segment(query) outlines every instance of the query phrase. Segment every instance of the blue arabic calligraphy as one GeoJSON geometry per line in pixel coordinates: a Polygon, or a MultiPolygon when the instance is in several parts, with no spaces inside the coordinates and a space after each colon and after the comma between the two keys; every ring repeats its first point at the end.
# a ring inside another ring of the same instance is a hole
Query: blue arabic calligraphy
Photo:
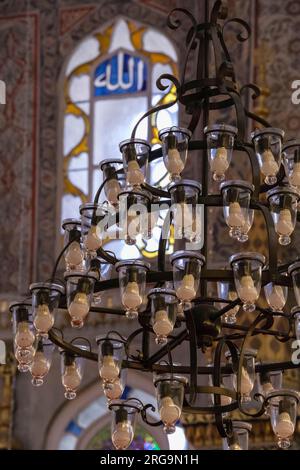
{"type": "Polygon", "coordinates": [[[94,96],[99,96],[115,94],[133,93],[145,91],[147,86],[147,65],[143,59],[120,51],[119,53],[104,61],[98,65],[95,71],[94,82],[94,96]]]}

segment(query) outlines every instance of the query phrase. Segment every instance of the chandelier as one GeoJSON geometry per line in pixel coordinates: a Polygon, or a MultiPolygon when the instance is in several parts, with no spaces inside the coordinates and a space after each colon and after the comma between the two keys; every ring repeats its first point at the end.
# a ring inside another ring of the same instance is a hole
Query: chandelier
{"type": "Polygon", "coordinates": [[[283,343],[300,337],[300,307],[294,307],[288,316],[283,310],[287,302],[288,288],[293,287],[296,300],[300,306],[300,261],[280,265],[277,259],[277,244],[288,245],[296,226],[300,184],[300,142],[292,139],[283,144],[284,132],[246,109],[242,99],[247,89],[259,96],[259,89],[252,83],[239,88],[223,34],[228,23],[235,22],[246,31],[237,35],[238,41],[245,41],[250,35],[249,24],[238,18],[228,19],[225,2],[217,0],[211,10],[205,1],[205,21],[199,24],[190,12],[182,8],[173,9],[168,17],[168,26],[174,30],[182,26],[181,16],[191,23],[186,36],[187,51],[181,79],[165,73],[157,80],[157,87],[162,91],[172,86],[176,98],[146,112],[134,128],[130,138],[120,144],[122,159],[103,160],[100,165],[104,178],[93,202],[80,206],[80,220],[68,219],[63,222],[65,237],[64,247],[56,261],[50,281],[30,285],[31,299],[12,303],[10,307],[13,318],[15,355],[20,373],[30,371],[34,386],[42,385],[50,367],[52,350],[55,345],[59,347],[62,367],[61,379],[66,399],[74,399],[81,383],[85,360],[97,361],[102,386],[112,417],[112,442],[116,449],[128,449],[133,439],[137,414],[150,426],[163,426],[165,433],[173,433],[182,413],[211,415],[222,438],[224,449],[247,450],[251,423],[231,419],[230,413],[236,409],[248,420],[268,415],[279,448],[289,448],[295,430],[299,397],[296,391],[282,388],[282,371],[298,367],[294,362],[267,363],[257,360],[257,351],[249,349],[249,340],[257,335],[270,335],[283,343]],[[208,211],[209,207],[222,207],[229,235],[242,245],[248,238],[255,211],[260,212],[265,219],[268,244],[268,262],[261,253],[241,251],[231,256],[225,269],[208,269],[208,211]],[[117,330],[96,338],[98,353],[94,352],[88,339],[78,336],[68,343],[55,326],[55,311],[67,308],[72,328],[81,328],[90,312],[108,313],[138,320],[140,327],[125,338],[117,330]],[[121,234],[127,245],[135,245],[137,236],[150,239],[163,204],[164,220],[160,236],[156,268],[141,260],[118,260],[115,254],[106,250],[104,241],[121,234]],[[179,102],[190,117],[189,128],[171,127],[158,132],[162,147],[152,150],[146,141],[136,138],[136,131],[142,120],[179,102]],[[137,398],[122,399],[128,369],[153,374],[160,420],[153,420],[154,406],[137,398]],[[252,167],[252,182],[226,179],[226,173],[237,150],[246,154],[252,167]],[[147,164],[162,157],[171,182],[166,188],[147,183],[147,164]],[[202,182],[181,179],[188,154],[201,150],[202,182]],[[122,309],[102,307],[98,305],[101,292],[120,288],[122,309]],[[211,122],[211,111],[228,109],[235,113],[235,125],[211,122]],[[167,257],[166,252],[170,229],[185,248],[167,257]],[[176,364],[171,354],[185,342],[189,347],[187,364],[176,364]],[[211,346],[215,347],[213,364],[198,366],[199,355],[211,346]],[[252,142],[246,140],[246,122],[249,117],[261,126],[252,133],[252,142]],[[195,80],[186,81],[187,62],[193,58],[197,64],[195,80]],[[236,315],[241,307],[252,319],[250,327],[238,322],[236,315]],[[109,279],[102,279],[102,265],[114,266],[117,275],[109,279]],[[274,318],[286,318],[288,327],[286,332],[274,330],[274,318]],[[218,297],[208,296],[208,282],[217,282],[218,297]],[[63,257],[65,262],[64,281],[57,279],[56,272],[63,257]],[[203,140],[193,140],[193,134],[199,123],[203,128],[203,140]],[[211,177],[218,185],[218,193],[210,194],[208,188],[211,177]],[[269,307],[263,308],[257,303],[262,289],[269,307]],[[132,352],[133,341],[140,341],[142,351],[132,352]],[[208,385],[199,385],[201,376],[209,377],[208,385]],[[206,404],[198,405],[201,395],[209,398],[206,404]],[[106,199],[105,203],[98,203],[104,191],[106,199]],[[151,346],[155,341],[157,350],[151,355],[151,346]]]}

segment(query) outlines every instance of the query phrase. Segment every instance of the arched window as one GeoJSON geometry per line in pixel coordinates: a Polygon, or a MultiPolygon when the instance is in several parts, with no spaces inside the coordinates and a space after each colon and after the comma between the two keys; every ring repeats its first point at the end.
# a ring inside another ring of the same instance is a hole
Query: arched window
{"type": "MultiPolygon", "coordinates": [[[[69,58],[64,70],[64,91],[62,144],[63,172],[63,192],[61,208],[61,220],[70,217],[78,217],[78,209],[81,204],[92,200],[101,182],[102,175],[99,169],[99,163],[106,158],[121,157],[118,146],[119,142],[130,137],[131,132],[136,122],[147,109],[154,105],[160,104],[173,99],[175,90],[171,88],[167,93],[157,89],[156,80],[163,73],[177,74],[177,53],[170,40],[162,33],[152,28],[140,24],[135,21],[120,18],[84,39],[69,58]]],[[[163,110],[149,120],[145,119],[138,130],[137,137],[148,140],[154,147],[158,142],[158,128],[176,125],[178,120],[178,109],[176,104],[169,110],[163,110]]],[[[162,161],[158,161],[149,168],[148,180],[152,183],[160,178],[165,172],[162,161]]],[[[149,257],[155,252],[156,244],[152,242],[149,257]]]]}

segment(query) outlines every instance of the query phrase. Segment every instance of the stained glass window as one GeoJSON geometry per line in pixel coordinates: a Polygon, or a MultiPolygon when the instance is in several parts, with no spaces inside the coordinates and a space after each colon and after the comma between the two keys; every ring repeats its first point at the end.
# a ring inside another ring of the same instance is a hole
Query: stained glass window
{"type": "MultiPolygon", "coordinates": [[[[83,40],[73,53],[66,65],[64,78],[63,139],[62,151],[63,157],[63,193],[61,211],[61,219],[78,216],[78,209],[80,204],[91,201],[101,183],[102,174],[99,170],[99,163],[106,158],[121,157],[118,147],[119,142],[130,137],[131,132],[136,122],[148,108],[174,99],[174,87],[164,93],[156,88],[156,80],[163,73],[170,73],[177,76],[177,53],[171,41],[164,35],[158,31],[130,20],[120,19],[83,40]]],[[[138,129],[137,136],[147,140],[154,146],[158,144],[158,129],[178,124],[178,108],[176,104],[169,110],[163,110],[149,120],[144,120],[138,129]]],[[[151,184],[158,181],[163,187],[168,181],[163,163],[160,160],[150,165],[148,178],[151,184]]],[[[156,254],[159,228],[149,243],[140,240],[133,257],[144,255],[151,258],[156,254]]],[[[119,257],[125,251],[123,242],[117,242],[119,257]]]]}

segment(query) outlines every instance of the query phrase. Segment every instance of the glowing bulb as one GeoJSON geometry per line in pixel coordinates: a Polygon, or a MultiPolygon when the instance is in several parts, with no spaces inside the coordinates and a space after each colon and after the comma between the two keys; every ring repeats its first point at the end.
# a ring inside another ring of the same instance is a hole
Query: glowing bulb
{"type": "Polygon", "coordinates": [[[296,162],[294,165],[292,173],[290,177],[290,181],[292,185],[296,187],[300,186],[300,162],[296,162]]]}
{"type": "Polygon", "coordinates": [[[279,214],[279,217],[276,226],[277,232],[281,235],[289,235],[293,232],[294,228],[294,223],[293,225],[291,213],[289,209],[282,209],[279,214]]]}
{"type": "Polygon", "coordinates": [[[90,307],[87,295],[84,293],[80,292],[75,295],[75,296],[73,300],[70,304],[68,308],[69,313],[72,318],[82,321],[87,315],[90,307]]]}
{"type": "Polygon", "coordinates": [[[17,347],[15,351],[15,357],[19,363],[21,367],[18,369],[23,372],[28,371],[29,367],[33,360],[35,351],[33,347],[31,346],[27,348],[23,348],[17,347]]]}
{"type": "Polygon", "coordinates": [[[137,186],[138,186],[144,183],[144,176],[137,161],[133,160],[128,162],[127,174],[126,178],[128,185],[137,186]]]}
{"type": "Polygon", "coordinates": [[[85,243],[85,246],[88,251],[97,251],[102,245],[102,239],[98,237],[97,231],[97,227],[98,226],[92,225],[89,230],[87,235],[86,235],[84,243],[85,243]]]}
{"type": "Polygon", "coordinates": [[[227,222],[230,227],[243,227],[245,223],[245,218],[244,218],[242,210],[239,203],[238,202],[234,202],[229,204],[229,213],[227,222]]]}
{"type": "Polygon", "coordinates": [[[46,334],[52,327],[54,323],[54,318],[47,304],[43,304],[38,306],[35,310],[34,323],[34,325],[36,329],[39,333],[46,334]]]}
{"type": "Polygon", "coordinates": [[[232,401],[231,397],[223,395],[221,395],[221,405],[223,406],[230,405],[232,401]]]}
{"type": "Polygon", "coordinates": [[[73,364],[65,366],[65,370],[62,377],[62,383],[64,387],[68,390],[75,391],[80,385],[82,377],[78,368],[74,362],[73,364]]]}
{"type": "Polygon", "coordinates": [[[15,337],[15,341],[16,345],[20,348],[29,348],[34,343],[35,337],[33,333],[30,329],[28,322],[25,321],[23,322],[18,323],[17,327],[17,331],[15,337]]]}
{"type": "Polygon", "coordinates": [[[262,172],[264,176],[276,176],[279,170],[279,167],[277,163],[271,150],[268,149],[263,152],[261,156],[262,163],[261,168],[261,172],[262,172]]]}
{"type": "Polygon", "coordinates": [[[240,298],[245,302],[253,302],[258,299],[258,295],[257,288],[256,290],[252,277],[249,275],[245,275],[247,276],[242,276],[240,283],[241,285],[239,289],[240,298]]]}
{"type": "Polygon", "coordinates": [[[181,413],[181,409],[174,402],[171,397],[167,396],[161,399],[160,414],[161,419],[165,425],[170,426],[174,424],[179,420],[181,413]]]}
{"type": "Polygon", "coordinates": [[[114,447],[118,450],[126,450],[130,445],[133,439],[134,434],[133,431],[132,425],[127,421],[123,421],[121,422],[116,424],[116,427],[112,435],[112,440],[114,447]]]}
{"type": "Polygon", "coordinates": [[[181,159],[179,151],[175,148],[170,148],[167,155],[166,160],[166,167],[168,171],[172,174],[178,175],[182,172],[184,168],[184,164],[181,159]]]}
{"type": "Polygon", "coordinates": [[[246,368],[242,367],[241,382],[241,391],[242,395],[250,395],[251,392],[253,388],[253,381],[252,381],[246,368]]]}
{"type": "Polygon", "coordinates": [[[225,173],[229,166],[227,149],[224,147],[219,147],[221,148],[217,148],[216,152],[215,157],[210,163],[211,167],[211,171],[217,174],[218,175],[222,175],[225,173]]]}
{"type": "Polygon", "coordinates": [[[233,451],[237,451],[242,450],[241,446],[236,442],[235,442],[229,446],[229,449],[233,451]]]}
{"type": "Polygon", "coordinates": [[[185,274],[183,278],[180,285],[176,290],[176,293],[179,299],[185,301],[189,301],[195,298],[196,295],[195,284],[194,276],[191,274],[185,274]]]}
{"type": "Polygon", "coordinates": [[[140,296],[139,289],[137,282],[128,282],[122,297],[122,302],[124,306],[128,309],[133,310],[137,309],[142,303],[142,297],[140,296]]]}
{"type": "Polygon", "coordinates": [[[104,355],[102,361],[102,365],[100,369],[100,377],[105,380],[108,381],[112,382],[116,379],[118,378],[119,374],[120,371],[118,366],[117,366],[113,356],[108,355],[104,355]]]}
{"type": "Polygon", "coordinates": [[[68,265],[73,266],[77,266],[81,264],[83,262],[84,256],[79,243],[75,241],[73,241],[68,248],[65,255],[65,260],[68,265]]]}
{"type": "Polygon", "coordinates": [[[286,301],[285,295],[282,287],[278,285],[274,285],[272,289],[272,290],[271,294],[266,296],[270,307],[278,311],[281,311],[285,305],[286,301]]]}
{"type": "Polygon", "coordinates": [[[279,436],[280,438],[284,439],[289,437],[293,435],[294,431],[294,425],[292,421],[288,412],[283,412],[279,414],[278,421],[275,426],[274,429],[275,434],[279,436]]]}
{"type": "Polygon", "coordinates": [[[109,388],[105,387],[104,388],[104,393],[106,397],[110,400],[114,400],[120,398],[122,395],[123,391],[123,387],[119,378],[117,380],[113,382],[109,388]]]}
{"type": "Polygon", "coordinates": [[[118,203],[118,196],[121,190],[119,182],[115,179],[114,178],[109,180],[108,180],[105,185],[105,191],[108,201],[113,205],[119,204],[118,203]]]}
{"type": "Polygon", "coordinates": [[[265,395],[266,395],[274,390],[272,385],[271,382],[266,382],[262,384],[262,388],[265,395]]]}
{"type": "Polygon", "coordinates": [[[153,326],[153,330],[157,336],[167,336],[171,333],[173,329],[173,325],[169,319],[168,314],[166,310],[158,310],[155,314],[155,320],[153,326]]]}
{"type": "Polygon", "coordinates": [[[33,361],[30,368],[30,371],[33,377],[43,377],[48,373],[50,366],[49,362],[46,357],[44,353],[41,351],[37,351],[35,354],[33,361]]]}

